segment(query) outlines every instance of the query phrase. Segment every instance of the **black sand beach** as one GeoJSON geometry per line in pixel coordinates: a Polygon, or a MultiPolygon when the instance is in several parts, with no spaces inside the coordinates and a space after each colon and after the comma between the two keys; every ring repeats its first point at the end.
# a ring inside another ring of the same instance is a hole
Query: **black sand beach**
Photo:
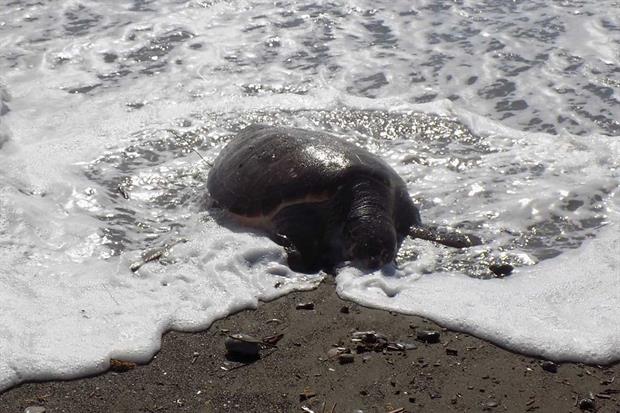
{"type": "Polygon", "coordinates": [[[469,335],[445,330],[433,323],[421,318],[365,308],[338,298],[332,279],[328,279],[315,291],[295,293],[269,303],[262,303],[256,311],[244,311],[214,323],[207,331],[196,333],[170,332],[164,336],[161,350],[149,364],[123,372],[111,372],[84,379],[23,384],[0,395],[0,412],[24,412],[28,406],[39,406],[50,412],[355,412],[573,412],[587,411],[620,412],[620,386],[618,365],[603,367],[571,363],[545,364],[543,360],[513,353],[469,335]],[[227,334],[240,332],[262,338],[283,333],[276,349],[263,350],[261,359],[249,364],[226,360],[224,344],[227,334]],[[372,343],[362,345],[358,354],[356,348],[360,343],[351,342],[352,332],[371,330],[384,334],[388,343],[415,344],[415,349],[400,350],[395,346],[377,345],[379,351],[372,351],[372,343]],[[352,349],[353,362],[343,364],[327,351],[336,346],[352,349]],[[418,332],[432,330],[440,333],[439,343],[425,343],[417,340],[418,332]],[[314,303],[314,309],[296,309],[298,303],[314,303]]]}

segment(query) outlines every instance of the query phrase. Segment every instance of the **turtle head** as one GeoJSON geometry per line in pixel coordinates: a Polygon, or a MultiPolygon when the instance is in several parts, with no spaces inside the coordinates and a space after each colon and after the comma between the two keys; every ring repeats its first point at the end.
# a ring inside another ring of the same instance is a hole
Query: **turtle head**
{"type": "Polygon", "coordinates": [[[387,220],[381,219],[381,216],[369,216],[364,219],[359,219],[350,221],[345,224],[343,236],[345,256],[352,261],[356,261],[366,268],[373,270],[377,269],[395,260],[397,248],[397,236],[391,220],[387,220]]]}
{"type": "Polygon", "coordinates": [[[344,245],[346,254],[350,260],[357,261],[370,270],[375,270],[393,261],[396,256],[396,233],[391,223],[385,223],[382,225],[358,225],[345,231],[344,238],[344,245]]]}
{"type": "Polygon", "coordinates": [[[345,259],[356,262],[369,269],[375,270],[394,260],[398,248],[397,236],[392,216],[392,209],[393,197],[388,181],[380,179],[367,178],[359,179],[351,188],[350,204],[344,222],[342,238],[343,242],[343,251],[345,259]]]}

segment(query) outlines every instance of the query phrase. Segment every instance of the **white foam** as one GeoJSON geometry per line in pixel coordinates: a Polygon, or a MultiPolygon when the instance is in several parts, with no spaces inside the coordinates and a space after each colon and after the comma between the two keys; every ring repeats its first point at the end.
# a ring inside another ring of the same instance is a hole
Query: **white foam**
{"type": "Polygon", "coordinates": [[[32,379],[70,378],[107,369],[111,358],[115,357],[138,362],[146,362],[159,350],[161,334],[171,329],[186,331],[204,329],[215,320],[242,309],[255,308],[259,300],[268,301],[294,290],[314,288],[321,277],[295,275],[287,268],[283,251],[264,237],[252,234],[235,234],[213,223],[204,224],[196,217],[193,223],[196,230],[188,235],[191,241],[174,247],[172,256],[176,258],[174,265],[146,264],[135,274],[129,270],[130,264],[139,259],[139,252],[125,254],[120,257],[106,258],[94,222],[84,222],[85,216],[66,218],[64,223],[57,216],[25,217],[4,200],[0,206],[3,218],[12,210],[10,219],[0,221],[1,232],[13,234],[14,242],[1,237],[3,248],[0,301],[0,355],[0,389],[4,389],[22,381],[32,379]]]}
{"type": "Polygon", "coordinates": [[[392,276],[386,276],[381,273],[363,274],[356,270],[346,269],[339,274],[337,280],[339,295],[367,306],[424,316],[454,330],[467,332],[518,352],[564,361],[579,361],[591,363],[610,363],[620,358],[620,263],[617,257],[620,246],[619,227],[620,197],[616,195],[613,216],[614,222],[578,250],[533,266],[519,269],[512,276],[502,279],[485,280],[475,279],[456,273],[436,273],[424,275],[406,269],[392,276]]]}
{"type": "MultiPolygon", "coordinates": [[[[486,137],[498,149],[506,144],[514,149],[484,157],[489,168],[496,168],[504,162],[500,158],[518,156],[517,161],[524,164],[544,164],[552,173],[533,183],[521,183],[513,196],[507,193],[494,200],[493,205],[462,208],[470,214],[455,219],[471,218],[487,208],[493,208],[502,223],[495,228],[492,220],[487,220],[494,238],[505,228],[522,229],[533,221],[541,221],[540,214],[557,213],[557,205],[568,192],[578,193],[602,185],[611,193],[605,204],[607,226],[579,248],[530,267],[522,267],[505,279],[479,280],[454,272],[423,274],[428,272],[436,247],[417,245],[421,251],[419,261],[407,263],[393,274],[379,272],[364,274],[348,267],[337,276],[338,292],[341,297],[372,307],[425,316],[449,328],[470,333],[516,351],[559,360],[583,361],[593,363],[609,363],[620,359],[620,268],[620,197],[618,193],[620,148],[617,139],[598,136],[580,138],[570,137],[560,140],[553,136],[516,131],[450,105],[434,108],[445,115],[458,115],[477,135],[486,137]],[[520,197],[524,208],[515,208],[520,197]],[[515,152],[514,145],[521,145],[515,152]]],[[[469,201],[459,197],[463,187],[480,187],[480,183],[492,190],[493,183],[486,178],[497,182],[497,176],[476,170],[471,181],[467,178],[449,179],[441,189],[432,188],[442,177],[431,178],[428,187],[416,181],[414,187],[430,198],[436,193],[450,205],[469,201]],[[451,202],[446,193],[457,193],[457,199],[451,202]]],[[[563,211],[563,216],[571,220],[569,212],[563,211]]],[[[468,194],[476,198],[479,191],[468,194]]]]}

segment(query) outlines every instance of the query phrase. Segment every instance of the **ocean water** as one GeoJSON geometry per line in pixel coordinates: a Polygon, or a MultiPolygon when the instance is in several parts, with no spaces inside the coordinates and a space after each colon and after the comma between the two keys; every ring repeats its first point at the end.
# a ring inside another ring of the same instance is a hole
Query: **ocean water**
{"type": "Polygon", "coordinates": [[[209,163],[239,129],[256,122],[324,130],[362,145],[386,159],[404,178],[425,222],[478,233],[486,242],[481,246],[461,251],[408,239],[399,252],[398,265],[369,274],[345,265],[336,276],[338,295],[365,305],[423,315],[452,328],[467,331],[511,349],[556,360],[606,363],[620,360],[620,137],[620,2],[614,1],[292,1],[143,0],[108,2],[80,0],[12,1],[0,5],[0,391],[27,380],[77,377],[107,369],[110,357],[145,362],[159,349],[161,334],[170,329],[190,331],[207,328],[213,320],[293,291],[313,288],[325,275],[299,275],[286,268],[284,251],[261,234],[235,231],[217,225],[203,206],[209,163]],[[147,263],[134,273],[130,268],[144,252],[170,244],[160,260],[147,263]],[[508,262],[517,267],[513,275],[499,280],[486,271],[488,264],[508,262]]]}

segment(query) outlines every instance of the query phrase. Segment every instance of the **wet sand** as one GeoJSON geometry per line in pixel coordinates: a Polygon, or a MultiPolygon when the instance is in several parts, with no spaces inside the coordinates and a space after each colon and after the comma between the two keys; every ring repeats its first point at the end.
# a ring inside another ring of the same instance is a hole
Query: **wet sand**
{"type": "Polygon", "coordinates": [[[29,406],[41,406],[48,412],[352,412],[359,410],[366,412],[578,412],[586,410],[601,412],[620,412],[620,371],[619,364],[605,367],[566,363],[557,364],[557,373],[543,369],[541,360],[513,353],[469,335],[445,330],[433,323],[422,318],[370,309],[338,299],[331,277],[314,291],[295,293],[269,303],[262,303],[257,310],[244,311],[214,323],[207,331],[196,333],[170,332],[164,336],[161,350],[149,364],[123,372],[109,372],[93,377],[74,380],[23,384],[0,395],[0,412],[22,412],[29,406]],[[248,364],[227,360],[223,343],[228,334],[241,332],[262,338],[283,333],[275,349],[262,350],[262,358],[248,364]],[[386,336],[389,343],[415,344],[415,349],[356,352],[357,343],[351,342],[352,332],[373,330],[386,336]],[[329,358],[327,352],[335,346],[347,347],[353,351],[353,361],[342,365],[336,357],[329,358]],[[418,331],[434,330],[440,333],[439,343],[425,343],[417,340],[418,331]],[[297,303],[314,303],[314,309],[296,309],[297,303]]]}

